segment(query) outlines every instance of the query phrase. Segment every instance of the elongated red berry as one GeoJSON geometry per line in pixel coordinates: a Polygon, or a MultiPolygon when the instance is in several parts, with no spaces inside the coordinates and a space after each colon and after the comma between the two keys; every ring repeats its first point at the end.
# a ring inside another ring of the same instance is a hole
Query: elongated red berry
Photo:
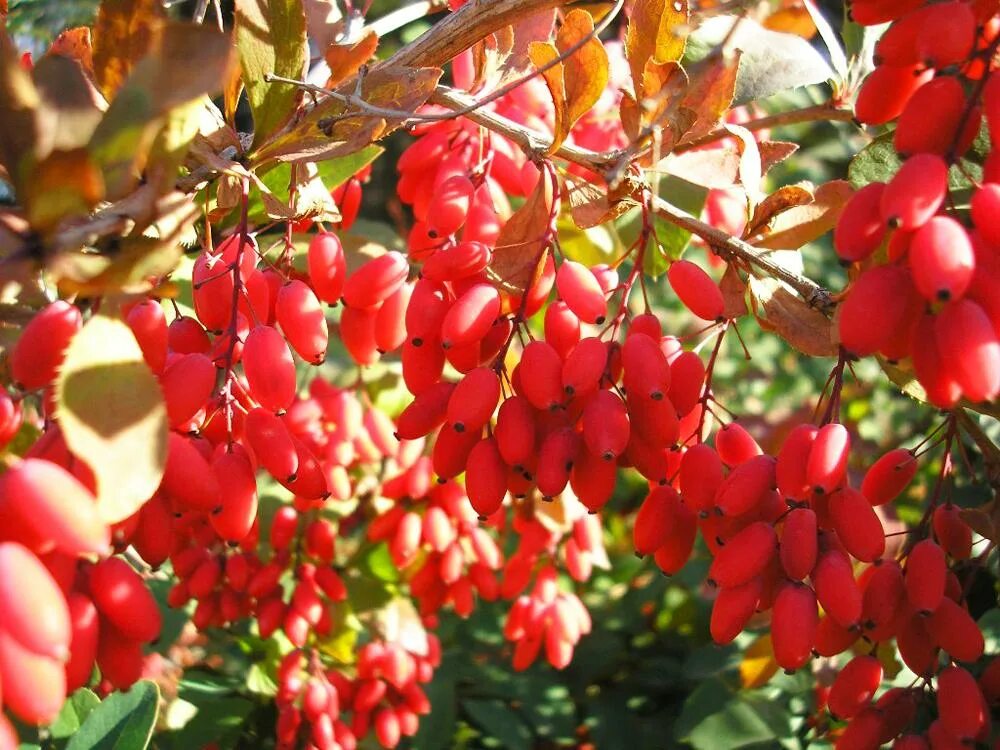
{"type": "Polygon", "coordinates": [[[276,320],[289,344],[303,359],[311,364],[320,364],[324,360],[329,338],[328,327],[324,312],[319,300],[311,289],[304,283],[298,280],[292,280],[279,289],[275,306],[276,320]]]}
{"type": "Polygon", "coordinates": [[[866,562],[872,562],[882,556],[885,550],[885,533],[880,519],[867,499],[858,491],[845,485],[841,490],[831,497],[829,508],[830,517],[841,541],[847,551],[857,559],[866,562]]]}
{"type": "Polygon", "coordinates": [[[829,709],[834,716],[840,719],[850,718],[871,701],[882,679],[882,665],[876,657],[868,655],[860,655],[855,657],[841,670],[831,688],[828,700],[829,709]]]}
{"type": "Polygon", "coordinates": [[[972,540],[972,530],[961,517],[961,510],[956,505],[948,504],[940,505],[935,509],[932,520],[932,524],[936,538],[941,546],[948,555],[954,559],[967,559],[971,556],[972,540]]]}
{"type": "Polygon", "coordinates": [[[945,596],[927,621],[928,631],[938,646],[949,653],[956,661],[975,662],[982,656],[985,646],[983,634],[976,621],[966,608],[945,596]]]}
{"type": "Polygon", "coordinates": [[[82,317],[78,308],[62,300],[57,300],[39,311],[26,325],[10,355],[11,373],[15,382],[27,390],[39,389],[53,382],[69,343],[82,324],[82,317]]]}
{"type": "Polygon", "coordinates": [[[720,590],[713,604],[710,622],[710,632],[714,642],[720,645],[728,644],[735,639],[743,629],[756,610],[761,597],[763,582],[762,577],[758,576],[741,585],[720,590]]]}
{"type": "Polygon", "coordinates": [[[472,449],[468,456],[466,471],[466,489],[472,506],[481,517],[485,518],[496,512],[501,505],[507,490],[507,468],[503,461],[494,438],[483,438],[472,449]]]}
{"type": "Polygon", "coordinates": [[[951,217],[937,216],[932,218],[917,230],[911,240],[908,259],[916,289],[929,301],[947,301],[961,298],[971,282],[975,267],[975,256],[970,238],[964,227],[951,217]]]}
{"type": "Polygon", "coordinates": [[[596,337],[590,337],[579,340],[572,348],[562,365],[562,384],[567,395],[577,397],[587,396],[597,390],[608,367],[610,351],[607,343],[596,337]]]}
{"type": "Polygon", "coordinates": [[[918,229],[934,216],[941,205],[947,192],[948,174],[947,164],[940,155],[924,153],[910,157],[886,186],[880,198],[881,217],[888,225],[900,230],[911,231],[918,229]]]}
{"type": "Polygon", "coordinates": [[[276,479],[288,481],[295,478],[298,467],[298,458],[293,441],[283,420],[261,406],[250,410],[244,421],[245,436],[258,462],[276,479]]]}
{"type": "Polygon", "coordinates": [[[978,684],[973,676],[966,670],[961,667],[952,665],[942,670],[937,676],[937,702],[939,717],[944,725],[959,738],[966,740],[974,740],[988,722],[988,709],[978,684]]]}
{"type": "Polygon", "coordinates": [[[789,582],[781,586],[774,601],[771,628],[771,635],[775,659],[779,666],[786,670],[795,670],[806,664],[810,658],[816,635],[818,616],[816,597],[812,589],[803,584],[789,582]]]}
{"type": "Polygon", "coordinates": [[[71,633],[69,611],[63,593],[47,569],[31,551],[16,542],[0,542],[0,620],[3,630],[31,652],[62,661],[68,657],[71,633]]]}
{"type": "Polygon", "coordinates": [[[723,426],[716,435],[715,443],[719,456],[725,464],[731,467],[735,467],[748,461],[753,458],[762,454],[762,450],[756,441],[742,425],[734,422],[723,426]]]}
{"type": "Polygon", "coordinates": [[[761,573],[775,555],[777,548],[777,537],[772,525],[761,520],[751,524],[730,538],[716,556],[711,565],[707,576],[708,580],[724,588],[741,585],[761,573]]]}
{"type": "Polygon", "coordinates": [[[594,394],[587,403],[582,416],[583,438],[591,453],[609,462],[622,454],[628,444],[630,433],[630,425],[625,406],[620,397],[611,391],[601,390],[594,394]]]}
{"type": "Polygon", "coordinates": [[[425,436],[445,422],[449,400],[455,387],[454,383],[442,382],[431,387],[417,396],[404,410],[400,415],[397,421],[397,438],[404,440],[414,440],[425,436]]]}
{"type": "Polygon", "coordinates": [[[334,233],[322,232],[314,236],[310,242],[307,254],[307,266],[311,285],[318,298],[329,304],[337,304],[342,294],[347,274],[346,260],[342,245],[338,237],[334,233]]]}
{"type": "Polygon", "coordinates": [[[274,412],[284,412],[294,401],[296,390],[296,376],[294,362],[285,340],[275,328],[268,326],[257,326],[250,332],[244,345],[243,356],[243,366],[251,394],[260,405],[274,412]]]}
{"type": "Polygon", "coordinates": [[[816,563],[818,553],[816,513],[808,508],[795,508],[786,516],[782,529],[779,552],[782,566],[789,579],[802,580],[809,575],[816,563]]]}
{"type": "Polygon", "coordinates": [[[486,283],[478,283],[466,290],[450,307],[444,317],[441,326],[441,341],[444,348],[459,347],[480,341],[487,333],[500,313],[501,303],[499,294],[495,287],[486,283]]]}
{"type": "Polygon", "coordinates": [[[534,411],[529,401],[523,396],[517,395],[504,400],[498,411],[494,434],[502,457],[506,464],[513,467],[523,467],[531,461],[535,453],[536,425],[534,411]]]}
{"type": "Polygon", "coordinates": [[[855,115],[860,122],[873,125],[883,124],[895,119],[902,113],[916,90],[933,77],[933,71],[923,69],[916,65],[879,65],[864,80],[855,103],[855,115]]]}
{"type": "Polygon", "coordinates": [[[623,373],[623,381],[626,392],[630,398],[646,398],[657,400],[667,397],[671,380],[670,367],[657,342],[646,336],[631,336],[626,338],[621,350],[623,373]]]}
{"type": "Polygon", "coordinates": [[[446,418],[455,430],[479,430],[489,421],[501,397],[501,385],[499,377],[493,369],[488,367],[479,367],[468,373],[456,386],[449,400],[446,418]]]}
{"type": "Polygon", "coordinates": [[[821,555],[811,575],[817,598],[827,614],[843,627],[851,627],[858,623],[862,612],[862,594],[854,578],[850,561],[846,555],[838,550],[831,549],[821,555]]]}
{"type": "Polygon", "coordinates": [[[907,596],[912,606],[919,612],[930,613],[937,609],[944,596],[947,569],[944,552],[933,540],[925,539],[915,545],[910,552],[906,565],[906,576],[905,580],[907,596]]]}
{"type": "Polygon", "coordinates": [[[869,468],[861,484],[861,492],[873,506],[883,505],[895,499],[906,487],[916,473],[918,467],[916,459],[910,451],[905,449],[894,449],[881,457],[869,468]]]}
{"type": "Polygon", "coordinates": [[[208,516],[212,526],[222,539],[231,543],[241,542],[249,534],[257,518],[258,503],[256,482],[253,469],[244,451],[235,451],[228,453],[224,452],[213,460],[211,465],[219,484],[221,492],[221,510],[208,516]]]}
{"type": "Polygon", "coordinates": [[[863,260],[873,253],[883,240],[886,232],[886,224],[880,208],[886,187],[884,183],[872,182],[853,194],[841,213],[834,231],[834,245],[839,257],[845,261],[852,262],[863,260]]]}
{"type": "MultiPolygon", "coordinates": [[[[947,154],[952,150],[959,135],[958,130],[962,126],[967,108],[964,89],[958,79],[950,76],[940,76],[925,83],[913,93],[901,114],[894,135],[894,146],[899,154],[908,155],[922,153],[947,154]]],[[[957,153],[965,152],[959,143],[957,153]]]]}
{"type": "Polygon", "coordinates": [[[606,313],[606,302],[605,293],[597,279],[588,267],[576,261],[566,260],[560,265],[556,274],[556,284],[559,294],[569,308],[582,322],[594,324],[603,323],[606,313]]]}
{"type": "Polygon", "coordinates": [[[535,408],[542,410],[550,410],[562,403],[564,397],[562,381],[562,362],[554,348],[546,342],[538,340],[529,343],[524,349],[518,371],[527,375],[519,379],[523,394],[535,408]]]}
{"type": "Polygon", "coordinates": [[[806,467],[806,480],[814,492],[830,493],[840,485],[845,476],[850,448],[850,435],[845,427],[838,423],[831,423],[821,428],[816,435],[810,450],[806,467]]]}
{"type": "Polygon", "coordinates": [[[839,307],[838,327],[841,343],[848,351],[859,356],[867,356],[880,350],[899,336],[906,335],[908,318],[915,312],[919,313],[919,298],[908,270],[898,266],[879,266],[863,272],[854,283],[847,297],[839,307]]]}
{"type": "Polygon", "coordinates": [[[668,270],[668,276],[671,287],[686,308],[699,318],[711,321],[721,320],[724,316],[725,306],[720,288],[702,268],[690,261],[678,260],[671,264],[668,270]]]}
{"type": "Polygon", "coordinates": [[[426,260],[421,270],[423,278],[439,282],[451,282],[477,275],[487,267],[492,256],[492,252],[489,246],[483,242],[462,242],[449,249],[439,251],[426,260]]]}
{"type": "Polygon", "coordinates": [[[99,611],[125,636],[136,641],[147,642],[153,641],[159,636],[161,625],[160,611],[152,594],[136,571],[120,558],[112,557],[100,562],[91,569],[89,578],[91,595],[99,611]]]}
{"type": "Polygon", "coordinates": [[[716,505],[726,516],[740,516],[758,507],[763,501],[766,494],[775,486],[775,458],[761,454],[736,467],[719,486],[715,500],[716,505]]]}
{"type": "Polygon", "coordinates": [[[7,533],[19,528],[27,528],[34,532],[36,538],[54,546],[63,553],[74,556],[106,553],[110,538],[109,530],[100,517],[95,499],[91,492],[70,473],[60,466],[42,459],[29,458],[19,462],[0,476],[0,516],[3,520],[2,526],[7,533]]]}
{"type": "Polygon", "coordinates": [[[383,302],[401,286],[407,278],[409,267],[406,257],[396,251],[391,251],[365,263],[347,278],[343,291],[343,300],[348,306],[365,309],[374,307],[383,302]]]}
{"type": "Polygon", "coordinates": [[[687,504],[697,511],[706,511],[713,507],[716,493],[724,478],[724,467],[715,450],[707,444],[701,443],[688,449],[682,456],[679,475],[679,486],[687,504]]]}
{"type": "Polygon", "coordinates": [[[58,714],[66,695],[66,681],[63,666],[60,661],[32,652],[19,643],[9,634],[0,629],[0,679],[3,685],[4,707],[24,722],[30,724],[47,724],[54,720],[58,714]]]}
{"type": "Polygon", "coordinates": [[[963,299],[946,306],[935,322],[935,338],[945,369],[960,386],[965,396],[974,401],[990,401],[1000,393],[1000,340],[983,308],[969,299],[963,299]]]}

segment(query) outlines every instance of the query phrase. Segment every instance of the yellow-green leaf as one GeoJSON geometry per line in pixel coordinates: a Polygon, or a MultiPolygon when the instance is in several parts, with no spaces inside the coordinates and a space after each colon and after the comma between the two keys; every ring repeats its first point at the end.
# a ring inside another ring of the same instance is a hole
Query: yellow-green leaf
{"type": "Polygon", "coordinates": [[[254,144],[259,145],[291,117],[301,96],[301,90],[291,84],[265,83],[264,76],[270,73],[297,80],[303,77],[308,61],[308,52],[306,44],[306,20],[301,0],[238,0],[236,4],[235,40],[239,54],[243,81],[254,120],[254,144]]]}
{"type": "Polygon", "coordinates": [[[108,524],[120,521],[133,514],[156,490],[161,480],[166,460],[168,425],[163,396],[157,380],[143,358],[141,350],[131,330],[122,320],[96,314],[72,340],[57,381],[57,416],[69,449],[90,467],[97,481],[99,511],[108,524]]]}
{"type": "Polygon", "coordinates": [[[769,634],[757,638],[744,652],[739,667],[741,684],[744,689],[753,689],[765,685],[778,670],[778,665],[775,661],[772,642],[769,634]]]}

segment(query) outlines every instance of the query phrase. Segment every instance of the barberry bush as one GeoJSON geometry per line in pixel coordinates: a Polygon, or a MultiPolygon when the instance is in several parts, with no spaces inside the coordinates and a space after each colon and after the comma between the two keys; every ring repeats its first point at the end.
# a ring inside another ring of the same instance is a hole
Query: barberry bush
{"type": "Polygon", "coordinates": [[[52,3],[0,3],[0,173],[0,749],[355,748],[988,748],[1000,743],[1000,614],[996,608],[1000,462],[1000,151],[1000,4],[994,0],[856,0],[846,8],[800,0],[755,3],[527,0],[356,4],[293,0],[180,3],[102,0],[91,21],[44,41],[52,3]]]}

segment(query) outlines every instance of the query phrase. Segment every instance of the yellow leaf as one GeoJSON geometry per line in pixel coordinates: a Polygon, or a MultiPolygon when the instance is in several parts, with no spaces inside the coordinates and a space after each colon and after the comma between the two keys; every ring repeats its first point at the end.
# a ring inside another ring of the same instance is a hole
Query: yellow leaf
{"type": "Polygon", "coordinates": [[[572,10],[567,15],[557,34],[556,45],[562,55],[589,36],[589,40],[563,62],[566,100],[566,108],[563,115],[562,129],[568,134],[576,122],[595,105],[607,85],[609,74],[608,56],[599,39],[593,36],[594,24],[592,16],[584,10],[572,10]]]}
{"type": "Polygon", "coordinates": [[[563,125],[565,120],[566,100],[566,94],[564,74],[564,64],[560,62],[544,70],[542,69],[559,59],[559,52],[553,43],[534,41],[529,45],[528,52],[529,58],[536,68],[543,71],[541,75],[547,86],[553,101],[555,126],[551,151],[557,150],[566,137],[563,125]]]}
{"type": "Polygon", "coordinates": [[[773,645],[769,635],[764,635],[757,638],[744,652],[739,668],[741,682],[743,689],[752,689],[765,685],[780,668],[774,658],[773,645]]]}
{"type": "Polygon", "coordinates": [[[850,197],[853,191],[849,183],[842,180],[836,180],[824,184],[817,188],[811,202],[793,207],[774,216],[770,220],[768,231],[758,240],[753,241],[756,246],[774,249],[796,249],[832,230],[844,205],[850,197]]]}
{"type": "Polygon", "coordinates": [[[64,217],[84,217],[104,196],[104,185],[101,173],[85,149],[80,148],[69,151],[54,151],[35,166],[25,190],[24,200],[29,221],[35,230],[44,233],[54,228],[64,217]]]}
{"type": "Polygon", "coordinates": [[[688,31],[688,0],[638,0],[634,4],[626,35],[625,50],[632,75],[636,98],[640,99],[651,94],[643,90],[643,76],[647,61],[652,60],[661,63],[679,61],[683,55],[688,31]]]}
{"type": "Polygon", "coordinates": [[[145,362],[140,348],[132,332],[123,321],[103,315],[93,316],[74,338],[68,350],[56,383],[58,421],[70,450],[90,467],[97,481],[99,511],[107,523],[119,522],[136,512],[156,490],[162,478],[167,452],[168,425],[163,396],[156,378],[145,362]]]}

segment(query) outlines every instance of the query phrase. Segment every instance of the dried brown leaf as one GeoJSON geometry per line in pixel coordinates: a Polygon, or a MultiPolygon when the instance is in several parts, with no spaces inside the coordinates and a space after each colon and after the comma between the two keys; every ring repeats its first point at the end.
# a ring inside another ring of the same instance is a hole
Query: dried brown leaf
{"type": "Polygon", "coordinates": [[[152,50],[165,18],[162,3],[157,0],[106,0],[100,4],[93,39],[93,70],[98,86],[105,96],[110,101],[138,62],[152,50]]]}
{"type": "Polygon", "coordinates": [[[960,510],[959,514],[963,521],[977,534],[995,543],[1000,539],[997,522],[1000,518],[996,501],[995,500],[976,508],[965,508],[960,510]]]}
{"type": "MultiPolygon", "coordinates": [[[[401,122],[400,118],[375,116],[357,111],[341,101],[328,99],[320,103],[299,121],[263,144],[249,157],[256,167],[274,159],[284,162],[317,161],[352,153],[394,130],[401,122]]],[[[412,113],[425,102],[433,91],[442,73],[441,68],[380,67],[368,73],[362,81],[360,96],[370,105],[404,113],[412,113]]],[[[353,93],[353,82],[350,90],[344,89],[344,93],[353,93]]]]}
{"type": "Polygon", "coordinates": [[[797,350],[810,356],[832,357],[837,355],[838,347],[835,342],[835,329],[831,320],[790,291],[783,283],[774,279],[750,277],[749,287],[756,317],[762,328],[775,333],[797,350]]]}
{"type": "Polygon", "coordinates": [[[487,271],[489,279],[510,296],[520,295],[534,282],[550,240],[550,232],[553,216],[553,191],[550,179],[543,173],[535,189],[525,202],[506,222],[497,239],[493,256],[487,271]]]}
{"type": "Polygon", "coordinates": [[[736,319],[743,316],[747,313],[746,295],[747,285],[740,275],[734,264],[728,264],[720,282],[720,288],[722,292],[724,301],[724,317],[728,319],[736,319]]]}
{"type": "Polygon", "coordinates": [[[775,217],[771,223],[767,234],[756,240],[752,243],[760,247],[776,249],[793,249],[798,248],[830,231],[834,227],[843,207],[853,192],[850,184],[842,180],[836,180],[824,184],[815,190],[813,203],[792,208],[775,217]]]}
{"type": "Polygon", "coordinates": [[[566,190],[567,197],[570,203],[572,217],[577,227],[585,229],[609,222],[622,215],[632,208],[641,204],[627,196],[610,195],[604,190],[589,182],[581,181],[569,181],[566,190]]]}
{"type": "Polygon", "coordinates": [[[330,77],[327,83],[327,88],[332,88],[357,73],[361,66],[371,60],[376,51],[379,39],[375,32],[369,29],[362,37],[351,44],[330,44],[324,53],[324,57],[330,70],[330,77]]]}
{"type": "Polygon", "coordinates": [[[775,216],[793,208],[810,204],[814,201],[813,193],[801,185],[787,185],[780,188],[762,200],[755,209],[752,218],[748,223],[745,232],[746,236],[752,236],[768,225],[775,216]]]}

